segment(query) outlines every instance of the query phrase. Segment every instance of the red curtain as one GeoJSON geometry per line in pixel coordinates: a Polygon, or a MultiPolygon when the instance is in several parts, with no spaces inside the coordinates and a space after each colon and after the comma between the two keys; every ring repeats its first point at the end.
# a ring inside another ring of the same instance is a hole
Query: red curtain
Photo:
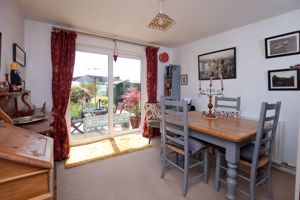
{"type": "MultiPolygon", "coordinates": [[[[157,102],[157,66],[158,62],[157,57],[158,48],[150,47],[146,47],[146,51],[147,67],[147,87],[148,103],[152,103],[157,102]]],[[[147,125],[147,120],[148,118],[146,113],[144,119],[143,132],[143,136],[145,136],[145,137],[149,136],[149,131],[147,125]]],[[[146,106],[145,108],[145,109],[147,113],[146,106]]]]}
{"type": "Polygon", "coordinates": [[[150,47],[146,47],[147,68],[147,86],[148,102],[156,102],[157,100],[157,56],[158,48],[150,47]]]}
{"type": "Polygon", "coordinates": [[[52,136],[54,140],[54,156],[55,160],[63,160],[69,158],[69,153],[70,149],[68,133],[67,125],[65,117],[70,95],[73,72],[75,59],[76,33],[62,30],[57,31],[53,31],[51,34],[51,45],[52,67],[52,89],[53,107],[52,111],[53,119],[52,125],[53,127],[53,131],[52,136]]]}

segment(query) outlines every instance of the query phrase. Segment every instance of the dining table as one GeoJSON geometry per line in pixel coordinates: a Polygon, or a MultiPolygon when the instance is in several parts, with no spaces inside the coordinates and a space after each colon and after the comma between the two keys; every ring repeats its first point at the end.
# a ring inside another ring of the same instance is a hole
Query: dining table
{"type": "Polygon", "coordinates": [[[226,150],[225,157],[228,166],[227,173],[227,177],[226,181],[227,187],[226,199],[235,200],[236,198],[235,194],[237,182],[237,168],[240,158],[240,149],[244,146],[252,142],[255,138],[258,126],[258,122],[257,121],[238,118],[227,116],[218,116],[215,118],[208,118],[204,116],[202,112],[196,111],[190,111],[188,117],[189,117],[188,122],[190,137],[198,139],[212,144],[223,148],[226,150]]]}

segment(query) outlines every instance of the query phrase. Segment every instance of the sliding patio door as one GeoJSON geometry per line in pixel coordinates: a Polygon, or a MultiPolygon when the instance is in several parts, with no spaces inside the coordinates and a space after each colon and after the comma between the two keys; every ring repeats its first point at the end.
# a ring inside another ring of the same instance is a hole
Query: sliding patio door
{"type": "Polygon", "coordinates": [[[116,135],[128,133],[140,130],[141,114],[141,59],[133,57],[121,55],[118,58],[116,62],[113,62],[113,120],[114,122],[112,132],[116,135]]]}
{"type": "Polygon", "coordinates": [[[95,48],[82,47],[77,49],[76,53],[70,102],[70,116],[71,132],[70,136],[72,144],[80,144],[94,141],[136,131],[139,131],[140,124],[141,92],[141,59],[122,55],[118,57],[117,62],[113,61],[113,51],[105,51],[95,48]],[[130,119],[136,117],[132,120],[130,119]]]}

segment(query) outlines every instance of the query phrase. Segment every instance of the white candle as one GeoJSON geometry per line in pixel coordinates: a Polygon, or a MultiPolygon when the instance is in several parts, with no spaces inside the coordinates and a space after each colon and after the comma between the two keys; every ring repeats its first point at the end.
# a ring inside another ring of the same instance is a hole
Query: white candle
{"type": "Polygon", "coordinates": [[[223,80],[222,73],[220,78],[221,80],[221,89],[225,88],[223,86],[223,80]]]}
{"type": "Polygon", "coordinates": [[[210,77],[210,85],[212,85],[212,77],[210,77]]]}

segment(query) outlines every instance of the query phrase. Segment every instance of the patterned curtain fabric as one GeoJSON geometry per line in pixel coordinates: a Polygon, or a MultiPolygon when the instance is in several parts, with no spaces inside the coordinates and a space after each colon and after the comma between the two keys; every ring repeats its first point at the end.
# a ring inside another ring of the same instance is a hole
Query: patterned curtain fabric
{"type": "Polygon", "coordinates": [[[69,153],[70,149],[68,133],[67,125],[65,117],[70,95],[73,72],[75,60],[76,34],[77,33],[61,30],[57,31],[53,31],[51,34],[51,45],[52,67],[52,89],[53,107],[52,111],[53,119],[52,125],[53,127],[53,131],[52,136],[54,140],[54,156],[55,160],[63,160],[69,158],[69,153]]]}
{"type": "Polygon", "coordinates": [[[146,47],[147,68],[147,86],[148,102],[156,102],[157,100],[157,56],[158,48],[148,47],[146,47]]]}
{"type": "MultiPolygon", "coordinates": [[[[146,47],[147,68],[147,87],[148,103],[153,103],[157,102],[157,56],[158,48],[148,47],[146,47]]],[[[147,126],[147,122],[148,116],[147,118],[145,114],[143,130],[143,134],[145,137],[149,136],[149,131],[147,126]]],[[[147,113],[146,106],[145,108],[145,109],[147,113]]]]}
{"type": "Polygon", "coordinates": [[[155,119],[160,120],[161,118],[161,109],[160,111],[161,106],[159,102],[155,103],[146,103],[144,106],[145,114],[144,119],[143,132],[143,136],[145,137],[149,137],[150,135],[150,133],[148,127],[148,120],[155,119]]]}

